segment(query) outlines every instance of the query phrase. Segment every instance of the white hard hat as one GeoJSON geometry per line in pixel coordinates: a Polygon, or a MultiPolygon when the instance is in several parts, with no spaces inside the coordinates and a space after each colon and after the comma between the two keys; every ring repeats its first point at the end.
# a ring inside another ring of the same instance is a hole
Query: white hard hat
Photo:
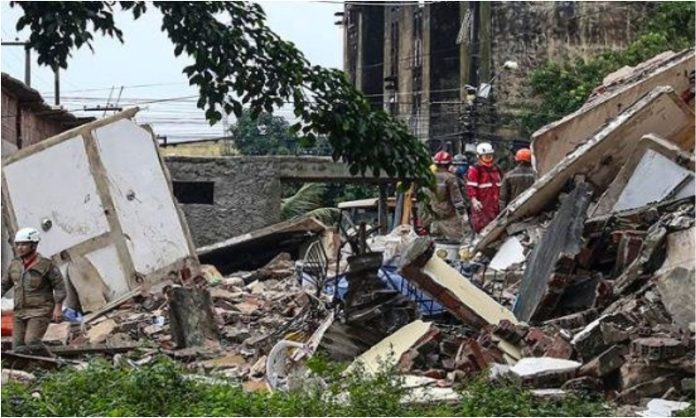
{"type": "Polygon", "coordinates": [[[493,154],[494,152],[492,145],[489,143],[483,142],[485,143],[481,143],[476,146],[476,153],[479,155],[493,154]]]}
{"type": "Polygon", "coordinates": [[[40,240],[40,234],[36,229],[32,228],[22,228],[16,233],[15,238],[15,243],[23,242],[27,242],[38,243],[40,240]]]}

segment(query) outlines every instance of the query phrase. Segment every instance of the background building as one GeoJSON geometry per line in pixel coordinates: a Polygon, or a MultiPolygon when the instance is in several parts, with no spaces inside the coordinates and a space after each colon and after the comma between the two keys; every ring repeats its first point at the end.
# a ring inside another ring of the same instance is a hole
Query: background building
{"type": "Polygon", "coordinates": [[[526,142],[516,118],[520,111],[528,107],[531,99],[526,82],[529,73],[548,60],[564,60],[591,57],[604,50],[622,48],[638,35],[642,23],[656,4],[637,2],[399,2],[387,3],[347,2],[341,21],[344,26],[344,68],[351,81],[369,97],[375,107],[384,109],[401,120],[434,151],[443,147],[457,152],[463,143],[487,140],[497,143],[515,141],[526,142]],[[493,88],[486,99],[476,98],[475,88],[492,81],[493,88]],[[503,71],[503,63],[508,60],[515,61],[519,69],[512,71],[503,71]]]}

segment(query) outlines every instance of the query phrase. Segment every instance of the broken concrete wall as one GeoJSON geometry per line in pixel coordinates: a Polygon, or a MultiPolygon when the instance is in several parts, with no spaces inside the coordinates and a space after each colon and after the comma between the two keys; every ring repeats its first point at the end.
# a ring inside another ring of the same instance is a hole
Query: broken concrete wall
{"type": "Polygon", "coordinates": [[[679,94],[689,88],[688,74],[694,67],[694,49],[689,49],[676,54],[672,53],[661,54],[656,61],[635,69],[622,77],[623,83],[618,86],[602,86],[606,92],[595,97],[575,112],[540,129],[532,135],[532,145],[534,166],[539,176],[546,174],[569,153],[575,148],[589,139],[606,121],[615,117],[647,93],[659,86],[670,86],[679,94]]]}
{"type": "Polygon", "coordinates": [[[549,61],[562,62],[572,62],[577,59],[585,60],[598,55],[608,49],[622,49],[637,37],[643,22],[649,18],[655,3],[594,1],[590,2],[513,2],[493,1],[491,5],[490,22],[491,62],[488,67],[494,71],[489,74],[481,74],[481,82],[488,82],[484,77],[497,75],[506,60],[513,60],[519,64],[519,70],[502,72],[496,80],[494,89],[498,108],[502,112],[514,113],[528,109],[529,98],[532,97],[528,81],[530,72],[549,61]]]}
{"type": "Polygon", "coordinates": [[[647,133],[654,133],[677,145],[687,151],[693,150],[694,140],[694,112],[678,96],[673,89],[666,87],[658,87],[627,109],[597,132],[592,138],[573,151],[561,162],[539,179],[501,212],[498,217],[483,230],[474,250],[479,251],[500,237],[504,230],[511,222],[535,215],[548,208],[554,201],[569,179],[579,174],[585,175],[594,188],[596,193],[602,193],[614,179],[638,142],[641,137],[647,133]]]}
{"type": "Polygon", "coordinates": [[[167,172],[159,155],[156,141],[152,132],[136,124],[132,119],[139,110],[134,108],[62,133],[32,146],[24,148],[3,160],[2,173],[3,218],[10,234],[22,227],[32,227],[41,231],[42,239],[38,249],[41,254],[52,259],[64,270],[76,259],[82,259],[90,272],[73,276],[89,277],[88,289],[98,289],[103,301],[110,301],[127,294],[145,283],[157,282],[171,274],[177,275],[187,269],[195,274],[198,263],[186,224],[174,201],[167,172]]]}
{"type": "MultiPolygon", "coordinates": [[[[650,150],[658,153],[678,165],[689,171],[693,172],[695,168],[695,161],[693,155],[686,152],[676,145],[653,134],[649,134],[642,137],[614,180],[600,198],[592,211],[592,216],[599,216],[611,212],[619,197],[624,190],[625,186],[634,175],[635,170],[646,152],[650,150]]],[[[658,181],[662,181],[661,174],[657,173],[649,173],[647,177],[638,178],[635,180],[641,180],[645,188],[652,188],[654,185],[652,180],[658,181]],[[651,181],[644,181],[649,178],[651,181]]]]}
{"type": "Polygon", "coordinates": [[[566,196],[560,208],[546,230],[542,239],[530,255],[529,262],[523,277],[518,298],[514,310],[515,316],[522,321],[528,321],[536,316],[542,316],[554,309],[565,288],[570,281],[575,263],[574,258],[581,250],[584,243],[582,236],[587,209],[592,195],[592,189],[590,185],[584,182],[580,182],[571,193],[566,196]]]}

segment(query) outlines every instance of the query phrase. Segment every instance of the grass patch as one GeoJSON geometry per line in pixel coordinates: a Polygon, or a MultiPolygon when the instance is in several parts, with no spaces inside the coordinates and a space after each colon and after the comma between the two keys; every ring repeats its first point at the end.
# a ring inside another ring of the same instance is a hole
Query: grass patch
{"type": "Polygon", "coordinates": [[[31,386],[14,383],[3,385],[1,410],[2,416],[599,416],[607,414],[609,408],[599,400],[571,396],[560,402],[544,402],[533,398],[530,392],[511,385],[493,385],[478,377],[462,388],[461,399],[457,404],[404,405],[399,401],[405,392],[401,377],[389,369],[369,378],[360,367],[348,376],[341,376],[344,365],[329,362],[321,358],[312,359],[308,365],[315,375],[324,379],[308,379],[299,392],[245,393],[240,386],[232,384],[212,384],[186,379],[182,366],[163,356],[151,365],[138,368],[116,367],[102,360],[92,361],[84,371],[69,369],[40,376],[31,386]]]}

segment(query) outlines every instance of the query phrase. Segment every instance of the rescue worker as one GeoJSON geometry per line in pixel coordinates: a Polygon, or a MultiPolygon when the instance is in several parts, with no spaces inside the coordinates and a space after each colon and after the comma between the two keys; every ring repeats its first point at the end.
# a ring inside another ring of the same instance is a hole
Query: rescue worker
{"type": "Polygon", "coordinates": [[[454,156],[452,164],[450,170],[456,177],[460,186],[463,197],[466,197],[466,178],[469,165],[468,161],[465,155],[461,154],[458,154],[454,156]]]}
{"type": "Polygon", "coordinates": [[[463,228],[465,224],[465,203],[456,176],[449,171],[452,161],[451,155],[445,151],[438,151],[434,157],[434,162],[437,167],[435,175],[436,179],[436,189],[434,194],[431,194],[430,208],[435,220],[431,223],[431,234],[437,236],[452,240],[458,241],[462,239],[464,232],[463,228]]]}
{"type": "Polygon", "coordinates": [[[60,322],[62,318],[62,303],[66,296],[66,290],[62,275],[56,265],[49,259],[42,257],[37,251],[37,247],[40,240],[39,232],[33,228],[22,228],[15,234],[15,252],[17,257],[11,261],[7,273],[1,282],[1,291],[3,296],[9,289],[14,287],[14,320],[12,333],[13,337],[13,350],[17,352],[32,352],[45,350],[42,339],[51,321],[60,322]]]}
{"type": "Polygon", "coordinates": [[[517,166],[513,169],[504,175],[501,187],[500,196],[500,209],[504,208],[521,193],[530,187],[535,182],[535,177],[531,165],[531,151],[527,148],[521,148],[516,152],[515,159],[517,166]]]}
{"type": "Polygon", "coordinates": [[[494,150],[490,143],[479,143],[476,148],[478,160],[474,165],[469,168],[467,175],[467,195],[469,199],[471,207],[471,224],[474,232],[478,233],[496,217],[500,211],[499,202],[499,195],[502,178],[501,170],[494,164],[494,150]]]}

